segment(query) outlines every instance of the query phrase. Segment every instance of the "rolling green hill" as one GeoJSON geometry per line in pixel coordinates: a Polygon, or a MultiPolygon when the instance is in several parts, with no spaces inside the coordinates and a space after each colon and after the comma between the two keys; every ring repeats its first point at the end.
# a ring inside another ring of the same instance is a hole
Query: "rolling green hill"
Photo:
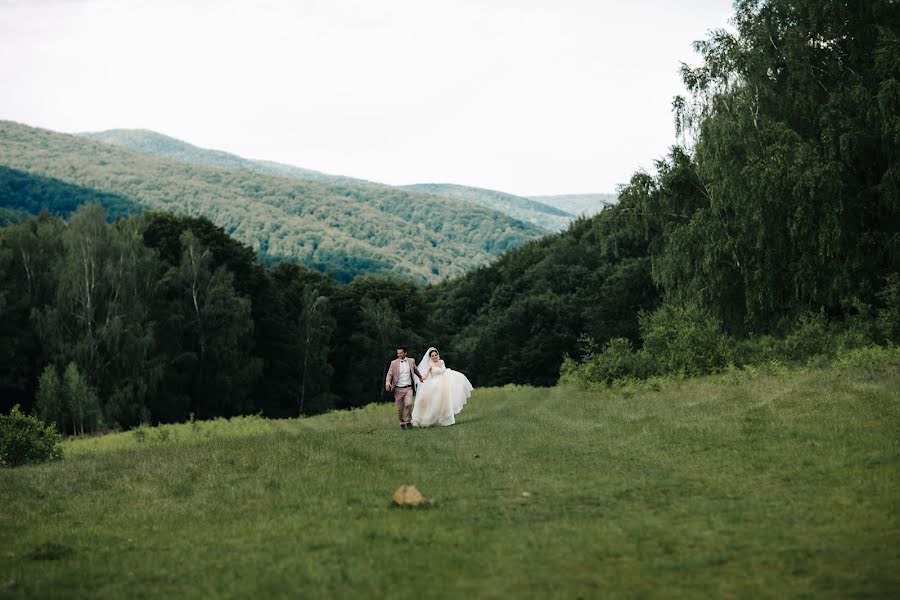
{"type": "Polygon", "coordinates": [[[442,184],[428,183],[403,186],[407,189],[443,196],[447,198],[463,200],[479,206],[496,210],[519,220],[533,224],[550,231],[559,231],[565,229],[576,216],[553,206],[530,199],[498,191],[452,184],[442,184]]]}
{"type": "Polygon", "coordinates": [[[900,591],[896,517],[900,377],[895,365],[868,365],[839,370],[805,370],[766,375],[749,372],[673,381],[625,395],[619,388],[591,394],[568,387],[478,389],[454,427],[400,432],[391,404],[297,420],[268,421],[253,417],[162,426],[67,442],[63,462],[0,470],[1,597],[170,598],[174,597],[473,598],[552,597],[566,598],[705,597],[769,598],[896,597],[900,591]],[[414,484],[432,503],[424,508],[392,508],[391,495],[402,484],[414,484]]]}
{"type": "MultiPolygon", "coordinates": [[[[200,165],[224,168],[242,169],[256,173],[372,189],[383,189],[391,186],[354,178],[329,174],[275,162],[249,159],[221,151],[202,148],[153,131],[137,129],[114,129],[105,131],[78,134],[86,138],[162,157],[200,165]]],[[[518,220],[535,225],[549,231],[558,231],[566,228],[575,216],[555,206],[552,202],[544,203],[531,199],[493,190],[450,184],[414,184],[400,188],[464,201],[482,207],[497,211],[518,220]]],[[[597,201],[591,195],[589,200],[582,198],[582,204],[593,206],[597,201]]]]}
{"type": "MultiPolygon", "coordinates": [[[[265,260],[287,259],[325,271],[336,272],[343,280],[364,272],[391,275],[419,282],[434,281],[466,272],[544,233],[540,228],[464,202],[436,198],[418,192],[377,185],[364,186],[306,180],[250,172],[242,168],[216,168],[167,159],[76,136],[62,134],[5,121],[0,123],[0,163],[14,179],[30,176],[52,181],[52,187],[71,186],[134,204],[142,210],[160,210],[207,217],[241,241],[254,247],[265,260]]],[[[22,184],[37,196],[17,195],[4,197],[2,206],[9,209],[42,204],[40,185],[22,184]]]]}
{"type": "Polygon", "coordinates": [[[578,216],[590,216],[599,212],[603,207],[616,202],[617,198],[617,194],[571,194],[567,195],[556,195],[530,196],[531,200],[545,204],[578,216]]]}
{"type": "Polygon", "coordinates": [[[197,147],[181,140],[152,131],[140,129],[114,129],[98,132],[90,132],[77,134],[82,137],[162,157],[205,166],[234,169],[242,169],[262,174],[302,179],[328,183],[335,183],[362,186],[380,186],[381,184],[353,178],[327,174],[317,171],[269,161],[247,159],[227,152],[197,147]]]}

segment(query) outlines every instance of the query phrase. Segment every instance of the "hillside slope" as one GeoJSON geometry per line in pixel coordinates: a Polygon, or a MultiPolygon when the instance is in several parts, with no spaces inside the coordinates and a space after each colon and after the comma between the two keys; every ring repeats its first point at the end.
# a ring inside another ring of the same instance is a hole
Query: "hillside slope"
{"type": "Polygon", "coordinates": [[[77,134],[82,137],[162,157],[200,165],[222,168],[242,169],[262,174],[303,179],[321,182],[366,186],[378,186],[382,184],[354,178],[328,174],[317,171],[271,161],[249,159],[223,151],[202,148],[172,137],[149,130],[139,129],[113,129],[97,132],[88,132],[77,134]]]}
{"type": "MultiPolygon", "coordinates": [[[[363,187],[264,175],[240,169],[213,168],[153,156],[103,143],[8,122],[0,122],[0,164],[19,176],[24,173],[133,202],[142,208],[205,216],[244,243],[251,245],[267,260],[287,259],[325,271],[339,272],[347,278],[362,272],[387,274],[423,283],[461,274],[497,256],[543,234],[543,230],[493,211],[458,202],[384,186],[363,187]]],[[[14,210],[16,198],[4,205],[14,210]]]]}
{"type": "Polygon", "coordinates": [[[900,590],[896,517],[900,455],[896,435],[900,422],[900,376],[896,365],[868,365],[839,370],[808,370],[767,375],[747,372],[665,383],[658,389],[588,393],[564,387],[478,389],[454,427],[401,432],[392,406],[384,404],[302,420],[266,421],[250,418],[169,426],[70,442],[63,463],[0,470],[0,528],[4,539],[0,573],[15,584],[0,593],[60,597],[463,597],[895,597],[900,590]],[[433,504],[417,510],[391,508],[390,497],[400,484],[414,484],[433,504]]]}
{"type": "MultiPolygon", "coordinates": [[[[158,156],[195,164],[223,168],[235,168],[263,174],[329,183],[377,189],[391,186],[354,178],[329,174],[275,162],[244,158],[227,152],[202,148],[157,132],[138,129],[114,129],[103,131],[78,134],[82,137],[158,156]]],[[[414,184],[398,188],[455,199],[500,212],[515,219],[552,231],[564,229],[576,217],[549,204],[543,204],[534,200],[497,191],[451,184],[414,184]]]]}

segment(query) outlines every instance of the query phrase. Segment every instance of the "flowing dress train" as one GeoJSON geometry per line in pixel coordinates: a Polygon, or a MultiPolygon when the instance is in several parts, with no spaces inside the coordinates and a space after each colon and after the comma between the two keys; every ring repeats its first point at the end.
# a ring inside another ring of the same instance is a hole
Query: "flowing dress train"
{"type": "Polygon", "coordinates": [[[419,385],[412,413],[412,424],[416,427],[427,427],[437,425],[448,426],[455,424],[455,415],[462,410],[471,394],[473,387],[467,378],[463,373],[441,366],[434,365],[425,381],[419,385]]]}

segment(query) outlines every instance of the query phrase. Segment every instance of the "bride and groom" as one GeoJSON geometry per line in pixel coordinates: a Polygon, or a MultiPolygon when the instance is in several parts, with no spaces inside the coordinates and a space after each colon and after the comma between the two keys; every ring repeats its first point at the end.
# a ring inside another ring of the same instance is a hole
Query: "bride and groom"
{"type": "Polygon", "coordinates": [[[414,427],[427,427],[435,425],[449,426],[455,423],[455,415],[460,412],[471,394],[473,387],[464,374],[447,368],[438,351],[433,347],[429,348],[417,366],[413,358],[407,357],[407,349],[399,346],[396,350],[397,359],[391,362],[385,381],[385,391],[393,392],[402,430],[414,427]]]}

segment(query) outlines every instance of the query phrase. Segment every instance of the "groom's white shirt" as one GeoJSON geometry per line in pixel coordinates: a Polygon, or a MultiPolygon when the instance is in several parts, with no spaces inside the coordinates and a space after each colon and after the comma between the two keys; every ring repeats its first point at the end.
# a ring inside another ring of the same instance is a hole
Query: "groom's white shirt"
{"type": "Polygon", "coordinates": [[[399,375],[396,387],[404,387],[412,385],[412,381],[410,373],[410,368],[407,360],[402,360],[399,365],[399,375]]]}

